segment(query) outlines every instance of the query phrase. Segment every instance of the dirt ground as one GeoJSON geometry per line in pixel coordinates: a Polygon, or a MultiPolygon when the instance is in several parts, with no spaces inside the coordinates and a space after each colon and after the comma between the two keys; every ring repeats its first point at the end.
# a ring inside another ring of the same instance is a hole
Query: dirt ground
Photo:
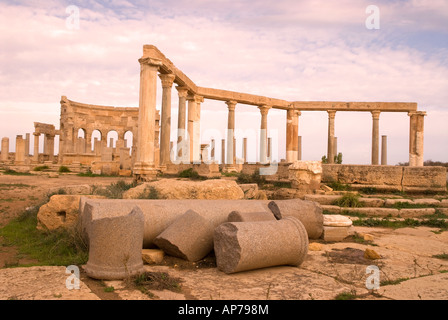
{"type": "MultiPolygon", "coordinates": [[[[330,300],[340,297],[373,300],[393,299],[404,300],[415,299],[434,300],[448,300],[448,260],[439,258],[443,254],[448,254],[448,232],[426,227],[392,229],[382,228],[354,227],[357,232],[371,234],[373,241],[360,241],[356,238],[350,238],[340,242],[330,243],[319,240],[320,248],[316,251],[310,250],[306,259],[300,267],[282,266],[249,271],[228,275],[218,270],[214,262],[213,254],[196,263],[191,263],[169,256],[159,265],[145,265],[147,280],[136,284],[133,278],[122,281],[99,281],[87,277],[80,266],[80,289],[67,290],[66,283],[68,275],[64,266],[7,267],[13,259],[21,264],[30,262],[29,258],[18,253],[17,248],[4,245],[0,238],[0,299],[77,300],[210,300],[330,300]],[[380,255],[382,259],[372,260],[364,258],[366,248],[372,249],[380,255]],[[375,279],[379,281],[380,287],[372,291],[366,288],[366,284],[374,283],[375,279]],[[374,279],[372,266],[378,267],[378,277],[374,279]]],[[[50,189],[70,185],[106,185],[124,178],[94,178],[63,175],[53,179],[46,176],[18,176],[0,175],[0,227],[29,207],[41,204],[50,189]]]]}

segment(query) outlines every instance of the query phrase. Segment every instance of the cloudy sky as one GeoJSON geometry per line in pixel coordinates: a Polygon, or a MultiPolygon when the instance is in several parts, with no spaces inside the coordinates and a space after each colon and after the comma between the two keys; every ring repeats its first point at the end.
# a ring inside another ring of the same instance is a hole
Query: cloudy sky
{"type": "MultiPolygon", "coordinates": [[[[292,101],[385,101],[418,102],[418,110],[425,110],[425,159],[448,161],[448,0],[381,1],[346,0],[338,1],[312,0],[243,1],[201,0],[126,1],[122,0],[98,1],[5,1],[0,2],[0,135],[11,139],[11,150],[15,149],[15,135],[33,132],[33,121],[50,123],[59,128],[60,98],[63,94],[73,101],[100,105],[138,107],[139,59],[144,44],[154,44],[180,69],[199,86],[239,91],[292,101]],[[366,10],[370,4],[379,8],[379,20],[371,20],[373,11],[366,10]],[[379,29],[367,28],[365,21],[379,23],[379,29]],[[74,8],[79,10],[79,24],[76,19],[74,8]]],[[[344,163],[370,164],[372,122],[370,113],[337,112],[335,134],[338,138],[338,151],[343,153],[344,163]]],[[[323,112],[302,112],[298,131],[303,139],[303,160],[318,160],[326,153],[328,116],[323,112]]],[[[380,119],[380,135],[388,135],[388,164],[408,161],[409,135],[409,117],[404,113],[382,113],[380,119]]],[[[219,141],[224,135],[227,118],[226,104],[205,99],[202,109],[202,138],[205,143],[212,137],[219,141]]],[[[250,136],[253,130],[254,141],[249,143],[250,161],[256,160],[256,131],[260,124],[260,112],[253,106],[237,105],[236,116],[237,137],[250,136]]],[[[268,117],[270,134],[274,141],[274,158],[285,158],[285,111],[271,110],[268,117]]],[[[173,134],[177,123],[177,96],[173,89],[173,134]]],[[[158,106],[160,110],[161,88],[159,84],[158,106]]],[[[236,152],[239,156],[241,144],[238,139],[236,152]]]]}

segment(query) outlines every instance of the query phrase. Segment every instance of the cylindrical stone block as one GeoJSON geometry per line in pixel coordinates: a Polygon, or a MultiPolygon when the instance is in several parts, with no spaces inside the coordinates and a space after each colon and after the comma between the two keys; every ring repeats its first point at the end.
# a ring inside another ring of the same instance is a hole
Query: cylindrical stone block
{"type": "Polygon", "coordinates": [[[1,161],[6,162],[8,161],[9,153],[9,138],[7,137],[3,137],[1,143],[1,161]]]}
{"type": "MultiPolygon", "coordinates": [[[[304,225],[310,239],[318,239],[322,235],[323,229],[323,218],[322,209],[319,205],[314,202],[305,200],[297,199],[292,199],[288,200],[275,200],[273,201],[277,206],[279,210],[282,217],[286,217],[291,216],[297,218],[304,225]]],[[[273,208],[272,204],[270,208],[273,208]]]]}
{"type": "Polygon", "coordinates": [[[105,215],[102,217],[91,221],[89,240],[89,259],[85,267],[85,270],[88,276],[98,279],[111,280],[123,279],[143,272],[143,262],[141,253],[143,241],[144,223],[144,217],[140,207],[134,207],[129,214],[117,216],[105,215]]]}
{"type": "Polygon", "coordinates": [[[293,216],[299,219],[304,225],[310,238],[315,239],[319,239],[323,231],[323,218],[322,209],[318,203],[299,199],[279,200],[272,201],[268,200],[201,200],[197,199],[177,200],[151,200],[131,199],[127,200],[119,199],[88,199],[82,197],[80,201],[80,225],[82,234],[88,239],[91,232],[91,221],[99,218],[103,216],[120,215],[124,212],[129,212],[135,205],[142,209],[145,218],[144,229],[144,248],[149,248],[153,246],[154,239],[173,223],[175,219],[182,215],[190,208],[211,222],[215,228],[226,221],[227,223],[229,213],[233,211],[246,212],[262,212],[260,211],[272,212],[277,219],[288,216],[293,216]],[[277,212],[273,211],[276,203],[277,207],[277,212]]]}
{"type": "Polygon", "coordinates": [[[214,227],[209,220],[192,210],[189,210],[179,217],[166,229],[158,236],[154,240],[154,244],[156,245],[166,253],[172,256],[178,257],[190,261],[197,261],[205,257],[213,248],[213,237],[214,227]]]}
{"type": "Polygon", "coordinates": [[[267,267],[282,265],[286,265],[299,266],[305,259],[308,249],[308,236],[302,223],[297,219],[293,217],[287,217],[281,220],[271,221],[243,222],[230,222],[222,224],[215,229],[214,238],[214,249],[216,257],[216,261],[218,269],[226,273],[232,273],[267,267]]]}
{"type": "Polygon", "coordinates": [[[277,220],[273,214],[272,212],[261,211],[257,212],[245,212],[233,211],[229,214],[228,218],[228,222],[243,222],[258,221],[262,221],[277,220]]]}

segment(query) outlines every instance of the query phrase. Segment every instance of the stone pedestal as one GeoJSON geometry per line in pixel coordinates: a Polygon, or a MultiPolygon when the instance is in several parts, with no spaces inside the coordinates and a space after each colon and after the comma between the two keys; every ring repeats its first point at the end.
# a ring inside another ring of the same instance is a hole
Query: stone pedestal
{"type": "Polygon", "coordinates": [[[323,230],[323,238],[325,241],[334,242],[341,241],[355,232],[352,226],[352,220],[346,216],[340,215],[324,215],[323,230]]]}
{"type": "Polygon", "coordinates": [[[288,167],[289,175],[289,179],[291,182],[293,188],[303,191],[309,192],[315,190],[319,190],[320,186],[322,174],[322,165],[321,161],[295,161],[288,167]]]}
{"type": "Polygon", "coordinates": [[[282,265],[286,265],[299,266],[304,260],[308,251],[308,235],[302,223],[297,219],[293,217],[287,217],[281,220],[249,222],[230,222],[222,224],[214,230],[214,248],[216,259],[218,269],[228,274],[243,271],[261,268],[282,265]]]}
{"type": "Polygon", "coordinates": [[[143,214],[140,208],[135,207],[128,215],[112,215],[106,216],[96,219],[92,216],[89,238],[89,259],[85,267],[87,275],[96,279],[113,280],[124,279],[143,272],[142,248],[144,227],[144,219],[143,214]]]}

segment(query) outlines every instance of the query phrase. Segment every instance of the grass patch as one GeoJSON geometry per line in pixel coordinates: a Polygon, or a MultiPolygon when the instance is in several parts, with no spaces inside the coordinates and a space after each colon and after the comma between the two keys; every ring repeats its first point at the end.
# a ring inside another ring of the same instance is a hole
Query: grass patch
{"type": "Polygon", "coordinates": [[[374,187],[363,187],[365,188],[360,188],[359,191],[360,192],[364,194],[368,194],[370,195],[378,193],[377,189],[374,187]]]}
{"type": "Polygon", "coordinates": [[[32,173],[26,172],[18,172],[14,170],[10,169],[8,169],[4,171],[4,174],[9,175],[24,176],[28,176],[32,175],[32,173]]]}
{"type": "Polygon", "coordinates": [[[350,191],[352,190],[350,185],[341,183],[338,181],[333,181],[326,184],[335,191],[350,191]]]}
{"type": "Polygon", "coordinates": [[[222,176],[229,177],[238,177],[240,173],[236,172],[221,172],[222,176]]]}
{"type": "Polygon", "coordinates": [[[60,166],[58,170],[59,173],[68,173],[72,171],[66,166],[60,166]]]}
{"type": "Polygon", "coordinates": [[[275,181],[277,182],[273,182],[274,189],[275,188],[291,188],[292,186],[291,187],[291,182],[275,181]]]}
{"type": "Polygon", "coordinates": [[[30,210],[26,211],[16,219],[10,221],[7,225],[0,229],[0,234],[4,239],[6,245],[13,246],[17,246],[20,254],[27,255],[34,259],[39,261],[38,265],[62,266],[73,265],[81,265],[86,263],[88,259],[87,245],[75,228],[46,231],[36,230],[39,205],[30,210]]]}
{"type": "Polygon", "coordinates": [[[106,287],[102,290],[104,290],[104,292],[114,292],[114,290],[115,290],[113,286],[108,286],[110,287],[106,287]]]}
{"type": "Polygon", "coordinates": [[[77,174],[77,176],[84,177],[116,177],[116,175],[111,175],[99,174],[95,174],[91,172],[91,170],[86,171],[88,172],[82,172],[77,174]]]}
{"type": "Polygon", "coordinates": [[[346,193],[340,198],[334,201],[333,204],[342,207],[350,207],[354,208],[359,207],[363,207],[363,205],[359,200],[360,195],[353,193],[346,193]]]}
{"type": "Polygon", "coordinates": [[[397,278],[399,279],[391,280],[385,280],[380,282],[380,286],[392,285],[396,285],[401,283],[401,282],[409,280],[409,278],[397,278]]]}
{"type": "Polygon", "coordinates": [[[45,171],[51,168],[48,167],[50,166],[44,165],[42,166],[37,166],[33,168],[33,171],[45,171]]]}
{"type": "Polygon", "coordinates": [[[20,183],[16,184],[10,184],[0,183],[0,190],[7,190],[17,188],[36,188],[36,186],[33,186],[25,184],[20,183]]]}
{"type": "Polygon", "coordinates": [[[122,199],[123,197],[124,192],[134,187],[136,187],[136,183],[135,182],[127,183],[123,180],[120,180],[115,183],[113,183],[108,186],[104,188],[92,188],[94,189],[92,193],[93,194],[104,196],[110,199],[122,199]]]}
{"type": "Polygon", "coordinates": [[[205,180],[208,178],[199,175],[199,173],[192,168],[191,168],[184,170],[177,175],[181,178],[188,178],[192,180],[205,180]]]}
{"type": "Polygon", "coordinates": [[[404,202],[397,202],[393,204],[392,208],[399,209],[416,208],[423,208],[436,207],[433,205],[419,204],[404,202]]]}
{"type": "Polygon", "coordinates": [[[360,219],[353,221],[353,225],[357,226],[378,227],[383,227],[397,229],[397,228],[414,227],[423,226],[439,228],[442,232],[448,230],[448,224],[445,220],[441,219],[426,219],[420,220],[409,218],[402,220],[391,220],[388,218],[377,219],[375,218],[367,218],[365,219],[360,219]]]}
{"type": "Polygon", "coordinates": [[[237,183],[242,184],[251,184],[255,183],[261,186],[267,183],[267,182],[264,176],[260,175],[258,170],[253,173],[254,174],[248,175],[250,174],[241,173],[239,174],[237,179],[237,183]]]}
{"type": "Polygon", "coordinates": [[[343,292],[339,294],[335,297],[335,300],[355,300],[357,297],[355,292],[353,291],[349,292],[343,292]]]}
{"type": "Polygon", "coordinates": [[[441,254],[433,255],[432,257],[445,260],[448,260],[448,254],[445,253],[441,254]]]}
{"type": "Polygon", "coordinates": [[[159,199],[159,194],[157,189],[153,186],[149,186],[145,188],[144,192],[141,193],[138,197],[138,199],[159,199]]]}
{"type": "Polygon", "coordinates": [[[162,272],[145,272],[135,278],[134,283],[141,292],[148,294],[148,290],[169,290],[175,292],[181,292],[181,283],[180,285],[181,280],[179,278],[171,277],[168,273],[162,272]]]}

